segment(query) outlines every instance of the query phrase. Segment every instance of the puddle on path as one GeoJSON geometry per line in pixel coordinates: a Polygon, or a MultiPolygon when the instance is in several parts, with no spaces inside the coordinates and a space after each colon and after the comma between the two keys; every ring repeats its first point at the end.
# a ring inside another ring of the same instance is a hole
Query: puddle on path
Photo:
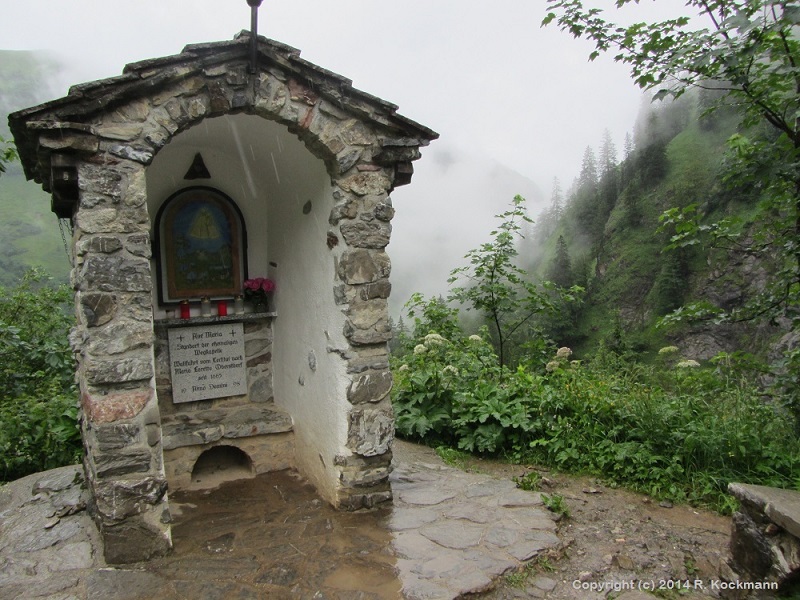
{"type": "Polygon", "coordinates": [[[391,550],[391,536],[385,525],[391,508],[355,513],[339,512],[318,498],[313,487],[291,472],[283,471],[258,476],[252,479],[224,483],[217,489],[176,493],[170,496],[174,521],[172,529],[174,552],[167,557],[148,563],[147,569],[171,582],[177,593],[190,597],[194,590],[203,592],[197,597],[212,598],[216,589],[220,598],[309,598],[351,600],[394,600],[400,597],[401,584],[395,573],[395,559],[391,550]]]}

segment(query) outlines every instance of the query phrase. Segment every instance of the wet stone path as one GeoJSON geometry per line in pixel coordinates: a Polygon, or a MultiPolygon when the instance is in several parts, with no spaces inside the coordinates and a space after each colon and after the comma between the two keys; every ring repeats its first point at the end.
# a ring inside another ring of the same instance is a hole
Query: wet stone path
{"type": "Polygon", "coordinates": [[[110,569],[103,563],[95,529],[82,506],[86,495],[74,481],[77,467],[27,477],[0,489],[0,598],[45,598],[49,600],[240,599],[283,598],[334,599],[448,599],[489,588],[499,576],[559,543],[550,514],[542,506],[539,494],[517,490],[511,481],[461,472],[414,452],[412,446],[397,442],[392,480],[394,504],[372,511],[353,513],[337,512],[318,498],[311,486],[289,471],[223,484],[218,489],[172,494],[174,552],[160,560],[110,569]]]}

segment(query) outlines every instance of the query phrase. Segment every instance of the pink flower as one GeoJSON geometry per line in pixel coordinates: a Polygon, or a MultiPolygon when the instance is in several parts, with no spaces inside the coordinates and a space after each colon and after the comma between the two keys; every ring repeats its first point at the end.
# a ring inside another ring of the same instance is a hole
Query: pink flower
{"type": "Polygon", "coordinates": [[[258,277],[259,278],[248,279],[244,281],[243,285],[246,296],[258,296],[267,294],[275,290],[275,285],[274,281],[268,278],[258,277]]]}

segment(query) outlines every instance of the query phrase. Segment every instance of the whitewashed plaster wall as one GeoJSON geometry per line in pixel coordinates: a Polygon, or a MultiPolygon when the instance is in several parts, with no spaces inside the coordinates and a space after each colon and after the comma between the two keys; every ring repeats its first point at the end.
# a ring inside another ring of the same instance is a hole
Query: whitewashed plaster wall
{"type": "Polygon", "coordinates": [[[328,351],[333,347],[342,348],[348,346],[343,334],[345,318],[340,308],[333,301],[332,289],[335,278],[335,257],[339,248],[332,250],[327,247],[328,220],[333,206],[333,191],[324,164],[310,153],[301,142],[293,138],[282,141],[281,150],[276,156],[277,170],[280,176],[270,200],[270,230],[268,255],[277,264],[275,304],[278,315],[274,323],[273,381],[276,403],[292,415],[294,423],[296,458],[299,470],[314,483],[321,495],[333,503],[336,498],[337,472],[334,467],[334,456],[347,452],[347,420],[342,418],[351,408],[347,398],[348,377],[345,362],[340,355],[328,351]]]}

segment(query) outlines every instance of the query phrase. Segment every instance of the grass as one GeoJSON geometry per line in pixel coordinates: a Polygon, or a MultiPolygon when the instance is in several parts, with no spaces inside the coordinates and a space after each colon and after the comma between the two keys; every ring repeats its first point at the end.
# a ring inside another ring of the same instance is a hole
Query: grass
{"type": "Polygon", "coordinates": [[[513,477],[512,479],[518,488],[527,491],[538,491],[541,484],[541,476],[536,472],[534,471],[520,477],[513,477]]]}
{"type": "Polygon", "coordinates": [[[464,470],[466,465],[466,461],[470,458],[469,454],[455,449],[444,446],[439,446],[434,449],[436,453],[448,466],[464,470]]]}
{"type": "Polygon", "coordinates": [[[569,518],[571,515],[570,510],[562,496],[558,494],[549,495],[545,494],[541,495],[544,504],[547,509],[563,518],[569,518]]]}

